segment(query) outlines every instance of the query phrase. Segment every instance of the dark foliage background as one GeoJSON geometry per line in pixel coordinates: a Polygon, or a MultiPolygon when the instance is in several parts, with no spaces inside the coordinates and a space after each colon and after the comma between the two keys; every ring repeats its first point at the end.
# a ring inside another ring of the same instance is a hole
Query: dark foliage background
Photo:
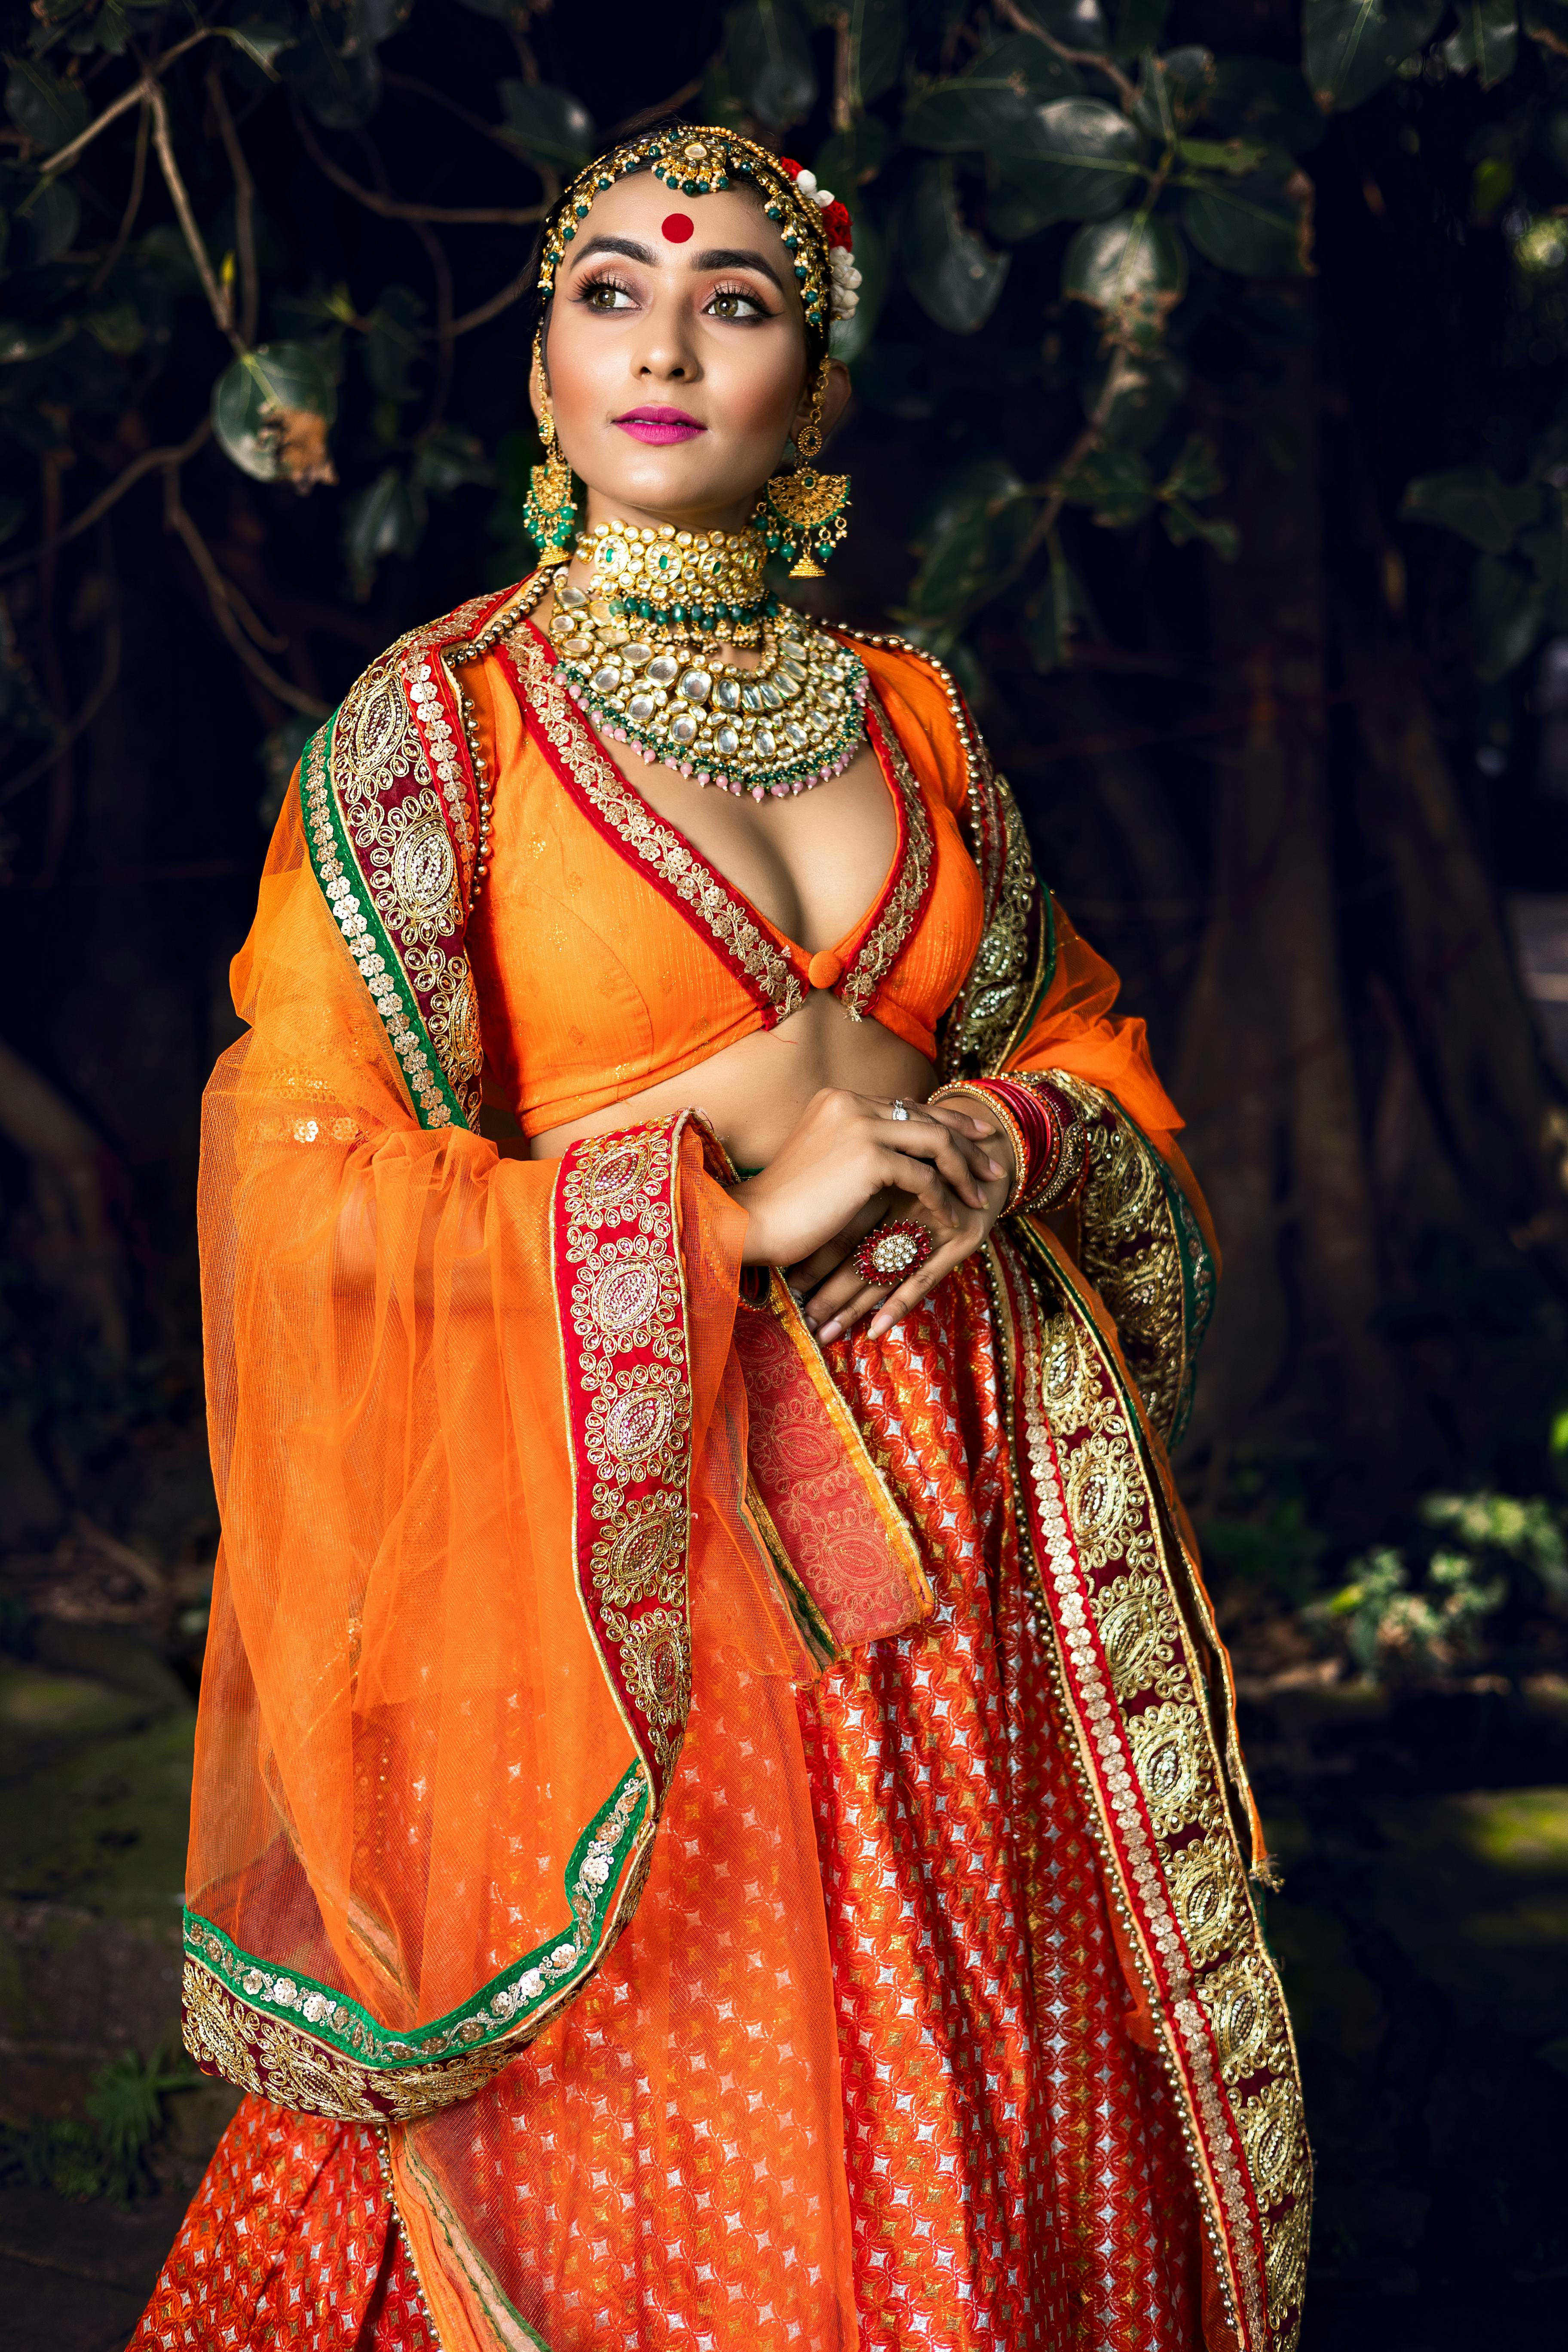
{"type": "MultiPolygon", "coordinates": [[[[854,476],[854,525],[818,608],[913,635],[955,666],[1025,805],[1045,870],[1148,1022],[1219,1224],[1228,1272],[1183,1465],[1237,1653],[1256,1764],[1290,1874],[1270,1920],[1299,2009],[1325,2181],[1310,2344],[1424,2347],[1542,2318],[1568,2268],[1550,2156],[1563,2130],[1568,1781],[1568,1101],[1522,982],[1509,911],[1568,999],[1568,5],[1554,0],[814,0],[654,9],[625,0],[45,0],[5,7],[0,185],[0,898],[11,986],[0,1016],[0,1535],[9,1682],[0,1683],[0,1769],[31,1827],[1,1859],[17,1961],[15,2170],[33,2186],[125,2183],[79,2120],[80,1979],[27,1955],[126,1927],[127,1888],[176,1870],[178,1795],[165,1787],[197,1673],[216,1528],[205,1459],[193,1229],[199,1089],[236,1028],[226,982],[294,754],[365,661],[406,625],[522,572],[532,236],[564,173],[606,140],[669,108],[734,123],[808,161],[855,211],[863,306],[841,341],[857,395],[831,457],[854,476]]],[[[145,2054],[105,2091],[157,2127],[159,1992],[103,2029],[145,2054]]]]}

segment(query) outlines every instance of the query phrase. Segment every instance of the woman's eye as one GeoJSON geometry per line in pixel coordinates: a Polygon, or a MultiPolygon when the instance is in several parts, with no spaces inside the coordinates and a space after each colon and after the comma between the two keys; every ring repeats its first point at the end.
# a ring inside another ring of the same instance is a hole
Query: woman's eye
{"type": "Polygon", "coordinates": [[[764,317],[768,315],[761,302],[753,296],[741,289],[718,289],[710,299],[707,308],[710,313],[722,320],[732,320],[764,317]]]}
{"type": "Polygon", "coordinates": [[[596,281],[584,289],[581,299],[587,306],[600,312],[609,312],[633,307],[632,299],[627,289],[609,281],[596,281]]]}

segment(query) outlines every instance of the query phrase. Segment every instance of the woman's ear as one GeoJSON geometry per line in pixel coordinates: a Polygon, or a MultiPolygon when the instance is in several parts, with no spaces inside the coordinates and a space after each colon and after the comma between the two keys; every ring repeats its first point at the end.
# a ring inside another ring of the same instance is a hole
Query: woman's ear
{"type": "MultiPolygon", "coordinates": [[[[822,409],[822,432],[825,442],[840,420],[850,395],[851,385],[848,369],[841,361],[832,360],[828,363],[822,409]]],[[[797,411],[792,433],[796,439],[810,413],[817,374],[814,372],[808,376],[797,411]]]]}
{"type": "Polygon", "coordinates": [[[536,424],[540,421],[548,396],[548,385],[542,361],[542,339],[536,341],[528,382],[528,393],[531,411],[536,424]]]}

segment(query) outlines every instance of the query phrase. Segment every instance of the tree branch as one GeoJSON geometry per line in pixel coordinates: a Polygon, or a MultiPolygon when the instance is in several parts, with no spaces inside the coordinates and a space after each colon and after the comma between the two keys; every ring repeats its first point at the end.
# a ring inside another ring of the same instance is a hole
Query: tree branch
{"type": "Polygon", "coordinates": [[[42,177],[52,180],[62,171],[116,119],[132,106],[150,100],[156,85],[156,76],[191,48],[208,38],[218,37],[218,28],[205,26],[187,37],[161,58],[154,68],[144,72],[138,81],[128,88],[72,141],[46,158],[40,168],[42,177]]]}
{"type": "Polygon", "coordinates": [[[153,139],[163,174],[216,324],[239,356],[244,356],[245,346],[235,330],[232,301],[216,277],[174,153],[165,96],[156,83],[148,85],[148,102],[153,116],[153,139]]]}
{"type": "Polygon", "coordinates": [[[332,162],[321,147],[297,101],[293,107],[294,124],[307,153],[328,179],[366,208],[384,217],[407,221],[451,225],[531,225],[542,219],[558,192],[554,174],[541,167],[534,167],[547,192],[539,204],[530,207],[443,207],[413,203],[384,195],[363,186],[332,162]]]}
{"type": "Polygon", "coordinates": [[[453,337],[470,331],[500,315],[529,293],[537,282],[537,265],[531,257],[518,276],[487,301],[454,320],[449,331],[453,337]]]}
{"type": "Polygon", "coordinates": [[[255,233],[255,184],[222,86],[221,60],[215,59],[207,74],[207,88],[234,182],[236,204],[236,251],[240,284],[240,314],[238,332],[247,348],[254,342],[259,306],[259,284],[255,233]]]}
{"type": "Polygon", "coordinates": [[[165,524],[180,535],[206,588],[214,617],[225,637],[248,670],[273,698],[310,717],[323,719],[328,715],[327,707],[281,677],[253,646],[239,624],[236,604],[249,608],[224,576],[180,498],[178,471],[171,469],[165,479],[165,524]]]}
{"type": "Polygon", "coordinates": [[[107,625],[104,665],[99,681],[84,703],[79,706],[68,724],[53,738],[48,748],[24,771],[0,786],[0,806],[11,803],[58,764],[92,722],[119,681],[122,650],[122,635],[118,600],[111,608],[107,625]]]}
{"type": "Polygon", "coordinates": [[[118,233],[92,280],[92,290],[97,291],[106,284],[124,250],[140,209],[144,192],[151,118],[144,105],[139,117],[131,185],[118,233]]]}
{"type": "Polygon", "coordinates": [[[1098,71],[1112,83],[1126,108],[1130,110],[1137,96],[1136,86],[1113,62],[1098,53],[1071,48],[1045,30],[1014,0],[996,0],[998,14],[1016,30],[1033,36],[1062,60],[1098,71]]]}
{"type": "Polygon", "coordinates": [[[47,560],[54,551],[87,530],[140,480],[152,471],[182,466],[203,446],[212,432],[210,419],[204,417],[184,444],[146,451],[132,462],[82,512],[55,533],[47,535],[37,546],[0,564],[0,578],[7,577],[47,560]]]}

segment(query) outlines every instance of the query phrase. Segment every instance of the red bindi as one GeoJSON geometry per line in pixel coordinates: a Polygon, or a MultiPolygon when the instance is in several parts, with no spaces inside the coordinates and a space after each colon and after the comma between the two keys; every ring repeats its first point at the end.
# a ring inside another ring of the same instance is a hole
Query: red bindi
{"type": "Polygon", "coordinates": [[[668,241],[679,244],[688,241],[694,234],[694,224],[691,218],[683,213],[677,212],[666,216],[661,225],[661,233],[668,241]]]}

